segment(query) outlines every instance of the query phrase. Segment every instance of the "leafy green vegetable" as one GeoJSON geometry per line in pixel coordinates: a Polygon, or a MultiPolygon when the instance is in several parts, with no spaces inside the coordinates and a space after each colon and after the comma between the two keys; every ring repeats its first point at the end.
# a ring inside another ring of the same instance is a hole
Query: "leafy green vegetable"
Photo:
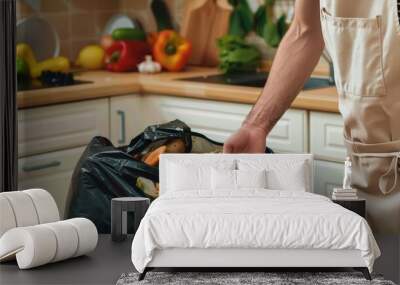
{"type": "Polygon", "coordinates": [[[234,8],[230,17],[229,30],[229,34],[244,37],[247,33],[251,31],[253,27],[253,15],[251,10],[246,0],[234,0],[228,1],[234,8]]]}
{"type": "Polygon", "coordinates": [[[264,31],[264,39],[268,45],[269,44],[272,47],[276,47],[279,45],[281,38],[278,31],[277,26],[278,25],[275,25],[271,19],[268,19],[264,31]]]}
{"type": "Polygon", "coordinates": [[[264,33],[264,28],[266,24],[267,20],[267,14],[266,7],[265,5],[261,5],[257,10],[255,14],[254,15],[254,30],[258,36],[263,37],[264,33]]]}
{"type": "Polygon", "coordinates": [[[219,55],[220,63],[219,67],[221,71],[225,73],[244,72],[248,72],[255,71],[259,67],[261,60],[261,55],[257,48],[253,46],[246,43],[240,36],[227,35],[222,37],[217,40],[217,44],[219,49],[219,55]]]}
{"type": "Polygon", "coordinates": [[[281,16],[274,23],[274,14],[273,7],[275,4],[275,0],[265,0],[264,5],[261,5],[256,12],[255,17],[255,24],[254,29],[257,34],[262,37],[267,44],[274,48],[278,46],[283,37],[287,30],[286,15],[284,14],[281,16]]]}
{"type": "Polygon", "coordinates": [[[286,23],[286,16],[284,13],[277,21],[277,29],[280,36],[282,39],[285,34],[288,28],[288,27],[286,23]]]}
{"type": "Polygon", "coordinates": [[[247,0],[240,0],[239,4],[238,4],[237,8],[241,17],[242,26],[246,32],[247,33],[251,31],[253,27],[253,14],[248,4],[247,0]]]}
{"type": "Polygon", "coordinates": [[[276,48],[282,39],[288,28],[286,21],[286,14],[280,16],[276,21],[274,15],[274,10],[275,0],[264,0],[264,4],[258,8],[254,15],[253,15],[249,6],[246,0],[229,0],[229,3],[233,6],[233,10],[231,14],[230,19],[228,34],[234,36],[238,36],[243,38],[253,29],[258,36],[262,37],[269,46],[276,48]]]}
{"type": "Polygon", "coordinates": [[[246,33],[243,27],[242,26],[240,13],[239,11],[235,9],[232,13],[230,17],[229,29],[228,34],[236,36],[244,37],[246,33]]]}

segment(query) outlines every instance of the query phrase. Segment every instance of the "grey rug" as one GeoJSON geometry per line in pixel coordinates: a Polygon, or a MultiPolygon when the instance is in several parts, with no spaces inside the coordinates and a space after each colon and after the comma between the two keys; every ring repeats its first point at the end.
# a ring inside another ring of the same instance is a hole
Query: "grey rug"
{"type": "Polygon", "coordinates": [[[366,280],[361,273],[357,272],[267,272],[148,272],[144,280],[138,282],[138,273],[132,273],[122,274],[115,285],[139,285],[154,284],[161,285],[165,284],[174,285],[199,284],[226,285],[245,285],[249,284],[284,285],[312,284],[341,285],[356,285],[360,284],[377,285],[395,285],[395,283],[383,279],[383,277],[378,275],[372,275],[373,281],[366,280]]]}

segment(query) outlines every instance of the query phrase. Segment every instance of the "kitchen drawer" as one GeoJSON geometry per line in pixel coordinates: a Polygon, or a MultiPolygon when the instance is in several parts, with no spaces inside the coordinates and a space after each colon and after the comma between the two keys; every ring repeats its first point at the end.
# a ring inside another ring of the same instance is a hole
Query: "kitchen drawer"
{"type": "Polygon", "coordinates": [[[18,111],[18,156],[22,157],[49,152],[57,150],[72,148],[86,145],[95,135],[109,136],[109,108],[108,99],[101,99],[99,100],[93,100],[36,108],[26,109],[18,111]]]}
{"type": "Polygon", "coordinates": [[[330,197],[334,188],[338,187],[342,187],[344,172],[344,163],[338,163],[326,161],[318,160],[314,160],[314,192],[325,196],[330,197]]]}
{"type": "Polygon", "coordinates": [[[18,159],[18,189],[22,190],[32,188],[42,188],[50,192],[54,198],[58,206],[60,212],[60,216],[63,217],[71,178],[74,168],[85,148],[84,146],[77,148],[59,151],[38,155],[18,159]]]}
{"type": "MultiPolygon", "coordinates": [[[[152,116],[153,123],[165,122],[176,119],[180,119],[189,125],[193,131],[199,132],[217,141],[223,142],[235,131],[239,128],[252,106],[247,104],[243,104],[184,98],[179,98],[151,95],[153,96],[146,96],[146,116],[152,116]]],[[[308,136],[307,121],[307,112],[302,110],[289,109],[283,116],[268,136],[268,146],[278,152],[291,152],[298,153],[307,152],[307,140],[308,136]]],[[[151,121],[151,118],[146,118],[145,121],[151,121]]]]}
{"type": "Polygon", "coordinates": [[[342,117],[338,114],[325,113],[319,112],[310,112],[310,152],[314,154],[316,158],[319,158],[325,160],[337,161],[341,162],[345,160],[346,156],[346,149],[344,144],[343,135],[343,121],[342,117]]]}
{"type": "Polygon", "coordinates": [[[144,110],[142,104],[143,98],[139,95],[134,94],[130,95],[111,97],[110,100],[110,137],[113,144],[117,146],[127,145],[131,139],[138,135],[146,126],[143,120],[143,113],[147,113],[147,110],[144,110]]]}

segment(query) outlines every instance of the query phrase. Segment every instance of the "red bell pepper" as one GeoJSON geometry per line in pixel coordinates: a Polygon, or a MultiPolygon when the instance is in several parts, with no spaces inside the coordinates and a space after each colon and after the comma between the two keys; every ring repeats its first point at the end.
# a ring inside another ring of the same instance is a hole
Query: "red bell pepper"
{"type": "Polygon", "coordinates": [[[106,49],[105,53],[106,53],[105,57],[106,67],[109,71],[118,72],[132,71],[137,70],[137,65],[144,60],[145,55],[151,53],[149,45],[145,41],[128,40],[122,40],[114,42],[111,46],[106,49]]]}

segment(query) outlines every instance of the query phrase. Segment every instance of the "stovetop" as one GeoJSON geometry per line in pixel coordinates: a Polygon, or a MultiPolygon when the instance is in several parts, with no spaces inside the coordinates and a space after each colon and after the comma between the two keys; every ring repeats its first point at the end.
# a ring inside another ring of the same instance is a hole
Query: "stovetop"
{"type": "MultiPolygon", "coordinates": [[[[196,82],[216,84],[234,85],[241,86],[263,88],[267,80],[268,76],[268,72],[253,72],[251,73],[244,73],[222,74],[212,75],[195,77],[183,78],[177,79],[179,80],[196,82]]],[[[330,87],[335,85],[330,80],[326,78],[310,77],[303,86],[303,90],[307,90],[314,89],[330,87]]],[[[283,83],[285,83],[283,79],[283,83]]]]}
{"type": "Polygon", "coordinates": [[[28,80],[24,81],[18,81],[17,88],[18,91],[27,91],[44,89],[62,87],[72,86],[92,83],[92,81],[74,80],[72,84],[64,85],[49,85],[44,83],[39,80],[28,80]]]}

